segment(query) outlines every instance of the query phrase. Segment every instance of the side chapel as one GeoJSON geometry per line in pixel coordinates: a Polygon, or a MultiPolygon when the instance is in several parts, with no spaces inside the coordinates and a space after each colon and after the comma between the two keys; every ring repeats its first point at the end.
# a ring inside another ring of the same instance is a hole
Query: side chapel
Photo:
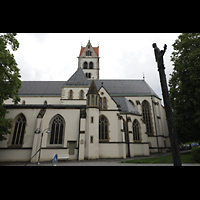
{"type": "MultiPolygon", "coordinates": [[[[22,81],[22,86],[19,93],[21,100],[16,106],[11,99],[5,101],[5,106],[9,112],[5,118],[13,118],[13,124],[10,135],[7,135],[7,140],[0,142],[0,161],[28,161],[36,152],[40,148],[41,134],[43,133],[40,161],[51,161],[54,154],[60,155],[65,154],[69,154],[69,160],[77,160],[107,158],[124,158],[138,156],[149,156],[150,153],[158,152],[166,152],[170,147],[169,137],[166,118],[165,109],[161,104],[161,99],[148,84],[145,80],[99,79],[99,47],[93,47],[89,39],[86,47],[81,47],[80,53],[78,59],[78,67],[74,74],[66,81],[22,81]]],[[[37,162],[38,158],[38,154],[30,161],[37,162]]]]}

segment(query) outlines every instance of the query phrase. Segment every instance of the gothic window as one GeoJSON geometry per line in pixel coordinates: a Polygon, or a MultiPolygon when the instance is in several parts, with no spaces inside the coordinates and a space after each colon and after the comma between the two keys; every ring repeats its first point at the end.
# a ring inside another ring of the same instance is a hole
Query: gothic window
{"type": "Polygon", "coordinates": [[[107,101],[106,97],[102,98],[100,96],[99,101],[99,108],[102,109],[107,109],[107,101]]]}
{"type": "Polygon", "coordinates": [[[140,129],[138,120],[135,119],[133,122],[133,128],[132,126],[133,130],[133,138],[134,142],[140,142],[141,141],[140,134],[140,129]]]}
{"type": "Polygon", "coordinates": [[[151,115],[150,106],[148,101],[144,100],[142,103],[142,110],[143,120],[145,123],[146,124],[146,128],[147,134],[153,134],[152,123],[151,115]]]}
{"type": "Polygon", "coordinates": [[[71,90],[70,89],[68,97],[69,99],[73,99],[73,91],[71,90]]]}
{"type": "Polygon", "coordinates": [[[93,69],[93,62],[90,62],[89,65],[89,69],[93,69]]]}
{"type": "Polygon", "coordinates": [[[98,97],[96,95],[95,101],[95,105],[99,105],[97,104],[98,100],[98,97]]]}
{"type": "Polygon", "coordinates": [[[102,114],[99,118],[99,141],[108,141],[108,119],[103,115],[102,114]]]}
{"type": "Polygon", "coordinates": [[[82,89],[79,94],[79,98],[82,99],[84,99],[84,93],[82,89]]]}
{"type": "Polygon", "coordinates": [[[102,98],[100,96],[99,101],[99,108],[102,109],[102,98]]]}
{"type": "Polygon", "coordinates": [[[107,100],[105,96],[103,99],[103,109],[106,109],[107,107],[107,100]]]}
{"type": "Polygon", "coordinates": [[[88,67],[88,63],[86,62],[84,62],[84,69],[87,69],[88,67]]]}
{"type": "Polygon", "coordinates": [[[22,113],[20,114],[15,118],[14,123],[15,123],[14,128],[12,139],[11,145],[15,146],[22,147],[24,135],[25,133],[26,119],[25,117],[22,113]]]}
{"type": "Polygon", "coordinates": [[[90,94],[87,98],[88,101],[87,104],[90,105],[90,94]]]}
{"type": "Polygon", "coordinates": [[[94,95],[92,95],[91,100],[91,105],[94,105],[94,95]]]}
{"type": "Polygon", "coordinates": [[[49,144],[51,145],[58,144],[62,145],[63,141],[64,125],[64,120],[62,116],[58,114],[59,115],[54,116],[50,122],[50,130],[51,134],[50,135],[50,139],[49,144]]]}

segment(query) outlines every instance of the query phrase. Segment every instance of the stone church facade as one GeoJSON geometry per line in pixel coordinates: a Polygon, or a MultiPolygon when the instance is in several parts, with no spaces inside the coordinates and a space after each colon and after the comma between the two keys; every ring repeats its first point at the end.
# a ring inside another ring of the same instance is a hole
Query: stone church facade
{"type": "MultiPolygon", "coordinates": [[[[81,47],[80,53],[78,59],[78,68],[74,74],[66,81],[22,81],[22,86],[19,93],[21,100],[17,105],[13,104],[12,100],[5,101],[5,106],[9,112],[5,118],[13,118],[13,124],[10,135],[7,135],[7,140],[0,142],[0,161],[28,161],[37,152],[41,145],[40,161],[51,161],[55,153],[60,157],[67,154],[70,160],[77,160],[107,158],[124,158],[138,156],[149,156],[150,153],[159,152],[166,152],[170,147],[169,137],[166,118],[165,109],[161,104],[161,100],[148,84],[145,80],[125,80],[99,79],[99,47],[93,47],[89,40],[86,47],[81,47]]],[[[30,161],[37,162],[38,158],[38,154],[30,161]]]]}

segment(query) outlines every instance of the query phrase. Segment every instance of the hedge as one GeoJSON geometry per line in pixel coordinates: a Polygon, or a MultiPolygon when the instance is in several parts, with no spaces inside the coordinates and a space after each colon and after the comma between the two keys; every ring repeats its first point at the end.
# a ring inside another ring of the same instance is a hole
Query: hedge
{"type": "Polygon", "coordinates": [[[194,147],[192,148],[192,152],[191,153],[194,158],[196,162],[200,163],[200,146],[198,147],[194,147]]]}

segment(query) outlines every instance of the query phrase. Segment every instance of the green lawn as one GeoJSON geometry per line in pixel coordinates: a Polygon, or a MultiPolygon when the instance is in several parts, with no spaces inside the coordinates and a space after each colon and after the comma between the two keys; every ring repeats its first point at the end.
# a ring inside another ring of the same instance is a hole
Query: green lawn
{"type": "MultiPolygon", "coordinates": [[[[134,160],[122,161],[122,163],[173,163],[172,156],[173,155],[169,155],[165,156],[151,158],[139,159],[134,160]]],[[[181,158],[181,162],[184,163],[196,163],[196,162],[191,154],[191,152],[186,152],[188,153],[184,153],[180,154],[181,158]]]]}

